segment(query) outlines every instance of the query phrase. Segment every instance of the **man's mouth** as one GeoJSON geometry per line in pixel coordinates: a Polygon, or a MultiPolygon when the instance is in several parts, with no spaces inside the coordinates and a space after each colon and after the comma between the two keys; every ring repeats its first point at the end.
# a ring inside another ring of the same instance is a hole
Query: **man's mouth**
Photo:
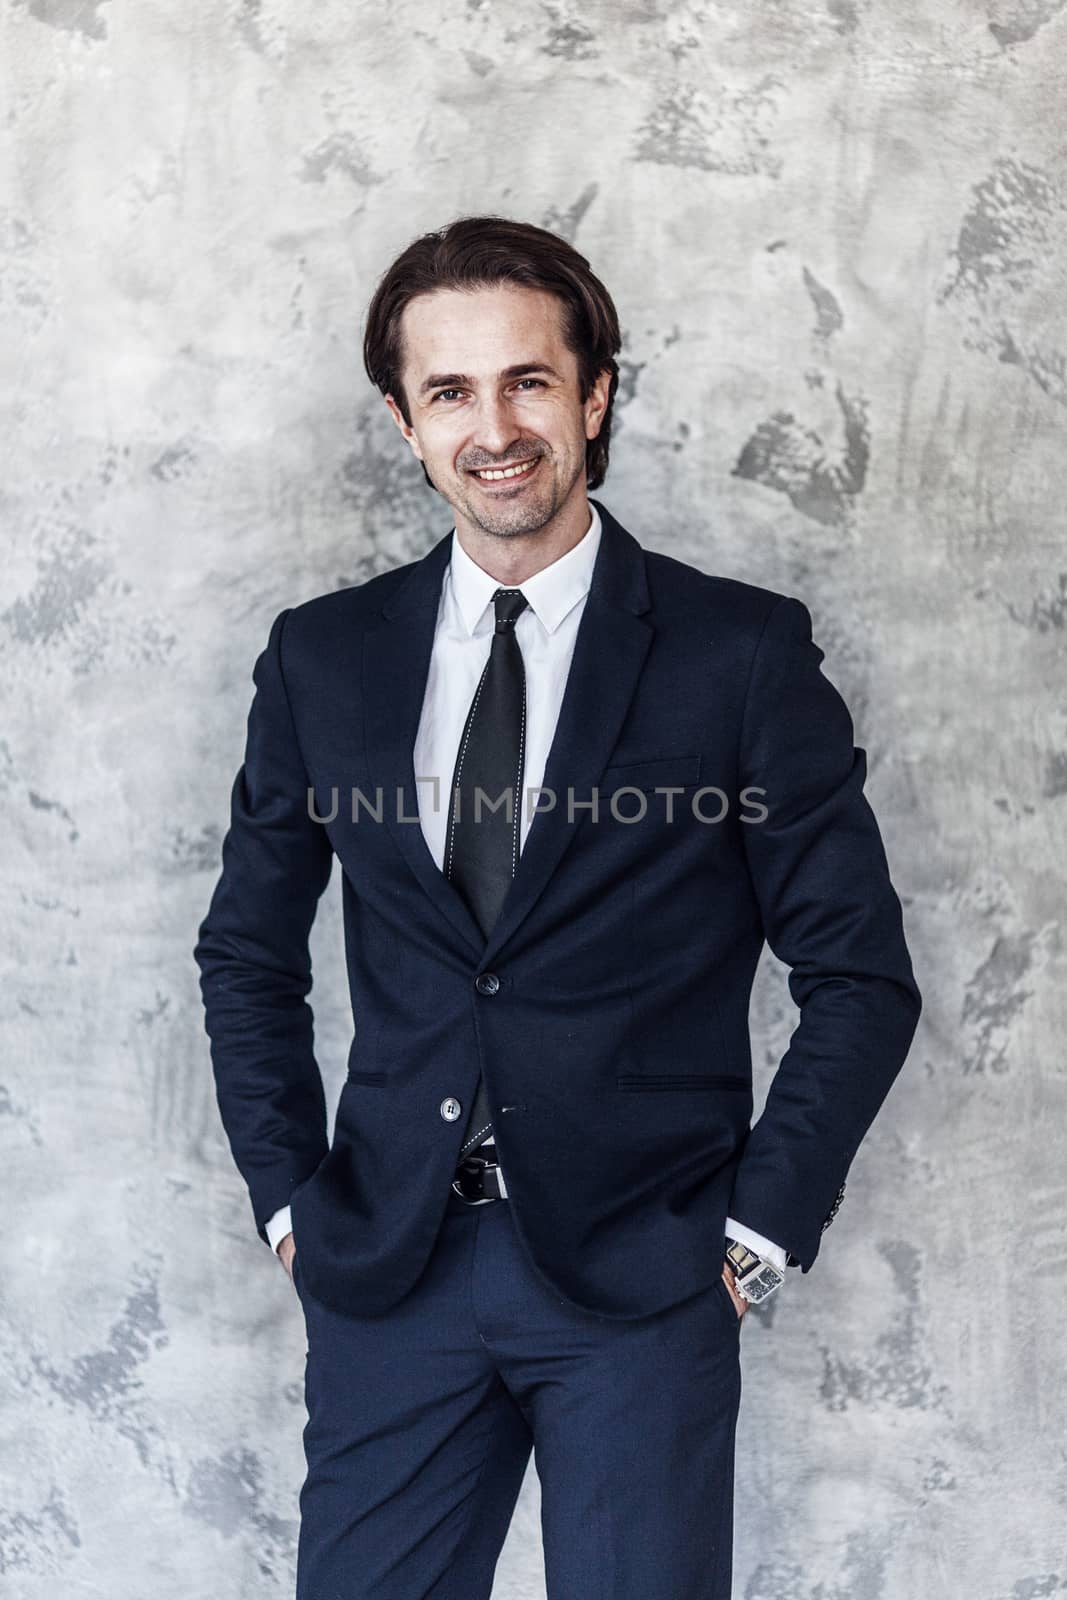
{"type": "Polygon", "coordinates": [[[539,456],[501,468],[471,469],[471,475],[483,483],[510,483],[518,481],[530,475],[541,458],[539,456]]]}

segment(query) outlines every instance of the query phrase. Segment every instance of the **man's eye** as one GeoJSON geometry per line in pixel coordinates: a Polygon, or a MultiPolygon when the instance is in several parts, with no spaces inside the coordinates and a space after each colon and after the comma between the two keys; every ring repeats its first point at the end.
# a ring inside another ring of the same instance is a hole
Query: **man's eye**
{"type": "MultiPolygon", "coordinates": [[[[463,392],[455,388],[437,391],[433,397],[433,403],[451,396],[458,396],[463,392]]],[[[546,388],[544,381],[536,378],[526,378],[518,381],[519,388],[524,384],[532,385],[537,388],[546,388]]]]}

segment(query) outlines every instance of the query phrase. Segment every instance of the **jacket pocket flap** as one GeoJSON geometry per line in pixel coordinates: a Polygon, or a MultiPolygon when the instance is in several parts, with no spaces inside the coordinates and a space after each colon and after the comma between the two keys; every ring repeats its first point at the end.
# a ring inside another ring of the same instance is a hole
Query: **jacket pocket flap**
{"type": "Polygon", "coordinates": [[[748,1078],[735,1074],[700,1073],[696,1074],[647,1072],[639,1074],[618,1075],[616,1079],[617,1088],[621,1090],[666,1090],[713,1089],[737,1091],[751,1091],[751,1083],[748,1078]]]}
{"type": "Polygon", "coordinates": [[[699,753],[691,755],[671,756],[631,763],[611,765],[605,769],[598,786],[601,795],[608,794],[619,788],[628,787],[651,791],[660,786],[684,786],[697,785],[700,780],[701,757],[699,753]]]}

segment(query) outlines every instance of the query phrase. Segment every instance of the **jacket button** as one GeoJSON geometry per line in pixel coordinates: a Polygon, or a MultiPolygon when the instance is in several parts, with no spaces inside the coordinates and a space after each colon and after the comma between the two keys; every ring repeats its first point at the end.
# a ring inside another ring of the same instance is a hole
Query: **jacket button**
{"type": "Polygon", "coordinates": [[[439,1109],[441,1117],[448,1122],[452,1122],[458,1119],[462,1111],[462,1106],[458,1099],[452,1096],[448,1096],[441,1103],[439,1109]]]}
{"type": "Polygon", "coordinates": [[[497,993],[500,987],[500,981],[497,975],[491,972],[485,972],[478,975],[475,981],[475,986],[478,992],[484,995],[491,995],[497,993]]]}

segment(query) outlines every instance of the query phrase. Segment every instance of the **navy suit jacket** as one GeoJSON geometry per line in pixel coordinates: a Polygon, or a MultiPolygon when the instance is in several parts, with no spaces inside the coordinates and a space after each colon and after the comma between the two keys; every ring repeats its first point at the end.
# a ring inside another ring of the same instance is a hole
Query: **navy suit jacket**
{"type": "Polygon", "coordinates": [[[720,1274],[726,1214],[786,1246],[791,1263],[809,1271],[855,1154],[905,1059],[922,1009],[882,841],[863,789],[867,764],[842,697],[822,673],[808,610],[798,599],[703,571],[646,549],[597,501],[603,533],[543,782],[557,803],[536,815],[489,941],[432,857],[419,826],[413,754],[451,533],[419,560],[281,612],[256,663],[244,763],[236,775],[219,879],[195,944],[221,1117],[262,1238],[271,1213],[289,1202],[304,1285],[333,1308],[371,1315],[389,1311],[419,1279],[441,1224],[466,1120],[441,1114],[449,1096],[468,1107],[483,1072],[516,1229],[543,1281],[578,1307],[617,1320],[649,1315],[710,1286],[720,1274]],[[308,934],[335,857],[339,860],[354,1035],[331,1140],[313,1041],[308,934]],[[748,1014],[750,989],[765,940],[786,965],[799,1018],[754,1127],[748,1014]],[[585,805],[599,791],[599,819],[585,805]]]}

